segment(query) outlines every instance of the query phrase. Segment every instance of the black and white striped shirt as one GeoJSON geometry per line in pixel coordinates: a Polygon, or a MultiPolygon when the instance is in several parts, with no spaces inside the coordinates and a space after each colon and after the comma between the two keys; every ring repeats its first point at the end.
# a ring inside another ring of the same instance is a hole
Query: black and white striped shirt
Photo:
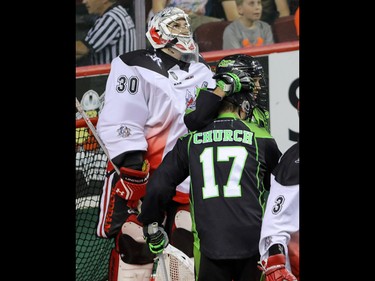
{"type": "Polygon", "coordinates": [[[103,15],[96,20],[94,25],[88,32],[85,38],[84,42],[91,51],[91,56],[92,64],[104,64],[111,63],[112,60],[119,55],[136,49],[136,34],[135,25],[132,19],[123,6],[116,4],[108,9],[103,15]]]}

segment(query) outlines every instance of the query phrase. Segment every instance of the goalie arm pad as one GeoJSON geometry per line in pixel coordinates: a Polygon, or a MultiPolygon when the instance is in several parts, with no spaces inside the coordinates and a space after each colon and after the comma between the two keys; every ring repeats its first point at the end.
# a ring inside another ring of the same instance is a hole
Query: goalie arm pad
{"type": "Polygon", "coordinates": [[[138,200],[144,196],[146,192],[146,184],[148,183],[150,166],[148,160],[144,160],[141,171],[129,168],[123,167],[120,168],[120,178],[116,183],[114,188],[117,195],[126,200],[138,200]]]}

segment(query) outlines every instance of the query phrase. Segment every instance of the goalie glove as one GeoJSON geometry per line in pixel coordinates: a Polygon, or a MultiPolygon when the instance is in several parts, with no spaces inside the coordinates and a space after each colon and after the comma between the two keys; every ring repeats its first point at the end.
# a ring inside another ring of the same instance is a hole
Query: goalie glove
{"type": "Polygon", "coordinates": [[[265,277],[264,281],[297,281],[297,278],[285,268],[286,257],[282,254],[277,254],[269,257],[269,258],[259,262],[258,268],[264,272],[262,273],[266,276],[265,277]]]}
{"type": "Polygon", "coordinates": [[[163,252],[164,248],[168,245],[169,241],[168,236],[163,228],[157,225],[157,223],[153,223],[143,227],[144,237],[148,245],[151,252],[155,254],[159,254],[163,252]]]}
{"type": "Polygon", "coordinates": [[[132,169],[124,167],[120,167],[120,179],[116,183],[114,187],[115,189],[115,193],[119,196],[124,199],[133,201],[138,200],[144,196],[146,192],[146,184],[148,183],[150,166],[148,160],[144,160],[142,167],[142,171],[132,169]]]}
{"type": "Polygon", "coordinates": [[[249,74],[243,71],[234,69],[232,72],[227,72],[219,73],[214,75],[213,78],[217,80],[216,85],[225,92],[226,96],[229,96],[235,93],[242,91],[248,91],[252,92],[254,90],[255,86],[254,81],[249,74]]]}

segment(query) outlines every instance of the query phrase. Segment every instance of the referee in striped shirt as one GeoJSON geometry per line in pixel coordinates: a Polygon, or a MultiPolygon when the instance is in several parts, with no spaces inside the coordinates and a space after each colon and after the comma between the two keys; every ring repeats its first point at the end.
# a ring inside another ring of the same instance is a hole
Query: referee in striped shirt
{"type": "Polygon", "coordinates": [[[83,4],[85,4],[89,14],[95,14],[99,16],[96,20],[93,26],[88,32],[84,40],[76,41],[76,61],[80,60],[90,54],[91,64],[94,65],[111,63],[112,60],[119,55],[136,49],[136,36],[135,25],[133,20],[124,7],[118,4],[116,0],[82,0],[83,4]]]}

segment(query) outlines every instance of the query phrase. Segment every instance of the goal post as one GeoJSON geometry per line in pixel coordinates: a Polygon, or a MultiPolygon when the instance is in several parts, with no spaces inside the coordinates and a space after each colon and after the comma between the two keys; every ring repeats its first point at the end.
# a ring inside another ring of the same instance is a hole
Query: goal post
{"type": "MultiPolygon", "coordinates": [[[[105,176],[107,160],[106,155],[92,134],[84,119],[76,119],[76,138],[75,145],[76,161],[75,165],[76,175],[76,208],[75,212],[76,218],[76,281],[100,281],[107,280],[108,272],[108,263],[111,250],[114,246],[113,239],[105,239],[96,236],[96,227],[99,211],[99,200],[105,176]]],[[[97,117],[89,118],[94,126],[97,122],[97,117]]]]}

